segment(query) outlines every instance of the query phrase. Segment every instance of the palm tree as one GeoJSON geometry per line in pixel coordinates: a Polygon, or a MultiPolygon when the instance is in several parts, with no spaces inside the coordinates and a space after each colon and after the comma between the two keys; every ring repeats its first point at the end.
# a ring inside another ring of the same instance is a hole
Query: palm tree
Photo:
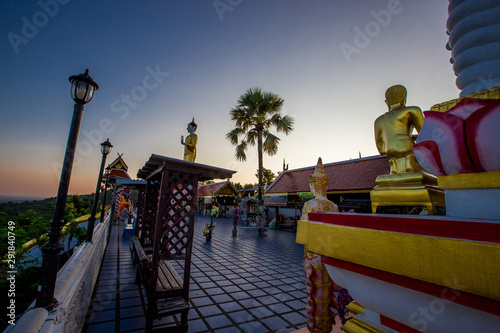
{"type": "Polygon", "coordinates": [[[228,133],[226,137],[236,148],[235,157],[239,160],[246,161],[246,152],[249,145],[254,145],[257,141],[258,157],[259,200],[262,201],[263,153],[264,152],[271,156],[276,154],[278,149],[279,138],[270,132],[271,127],[275,127],[276,131],[285,133],[287,135],[293,130],[294,118],[288,115],[281,115],[281,111],[284,101],[280,96],[271,92],[263,92],[259,87],[249,89],[238,99],[237,104],[230,112],[231,120],[235,121],[235,128],[228,133]]]}

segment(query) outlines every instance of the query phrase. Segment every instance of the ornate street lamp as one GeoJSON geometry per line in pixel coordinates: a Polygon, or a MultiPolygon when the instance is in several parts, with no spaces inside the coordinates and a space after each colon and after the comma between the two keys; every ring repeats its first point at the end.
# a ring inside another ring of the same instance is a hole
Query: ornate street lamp
{"type": "Polygon", "coordinates": [[[105,206],[106,198],[108,183],[109,176],[111,169],[109,165],[105,168],[106,172],[105,174],[106,176],[105,178],[104,193],[102,202],[101,217],[100,219],[102,223],[103,222],[105,211],[105,206]]]}
{"type": "MultiPolygon", "coordinates": [[[[100,169],[93,203],[90,218],[89,216],[88,223],[86,239],[87,242],[92,242],[92,237],[94,229],[96,219],[95,215],[96,215],[97,204],[100,190],[100,186],[102,179],[105,161],[107,156],[113,147],[108,138],[105,142],[101,143],[101,149],[102,157],[100,169]]],[[[102,216],[101,219],[102,221],[102,216]]]]}
{"type": "Polygon", "coordinates": [[[53,217],[50,223],[50,230],[48,236],[48,242],[41,248],[42,254],[42,263],[39,290],[36,302],[36,307],[43,307],[47,308],[52,306],[58,301],[54,299],[55,286],[59,264],[60,254],[64,246],[60,241],[64,224],[64,214],[76,147],[82,114],[86,103],[90,102],[94,94],[94,91],[99,89],[98,84],[91,78],[87,69],[84,74],[69,77],[71,84],[71,96],[75,102],[73,116],[70,128],[57,196],[53,217]]]}

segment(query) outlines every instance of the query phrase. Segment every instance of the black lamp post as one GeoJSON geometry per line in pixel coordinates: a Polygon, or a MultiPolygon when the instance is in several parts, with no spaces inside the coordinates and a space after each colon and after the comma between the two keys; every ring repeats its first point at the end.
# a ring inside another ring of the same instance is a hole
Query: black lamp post
{"type": "Polygon", "coordinates": [[[64,224],[64,215],[72,169],[82,114],[86,103],[90,102],[94,95],[94,91],[99,89],[98,84],[91,78],[87,69],[84,74],[69,77],[71,84],[71,96],[75,102],[73,116],[70,128],[60,180],[53,218],[50,224],[50,230],[48,236],[48,243],[41,248],[42,254],[42,263],[39,290],[35,306],[48,308],[58,302],[54,298],[54,294],[61,250],[65,247],[60,241],[64,224]]]}
{"type": "Polygon", "coordinates": [[[101,216],[100,220],[102,221],[100,222],[104,222],[105,207],[106,197],[107,192],[108,182],[110,171],[111,170],[109,166],[109,165],[105,168],[106,172],[105,182],[104,189],[104,193],[102,203],[101,216]]]}
{"type": "Polygon", "coordinates": [[[102,157],[98,180],[97,182],[95,194],[91,212],[91,214],[88,220],[88,223],[86,239],[87,242],[92,242],[92,237],[94,229],[96,218],[95,216],[97,208],[98,200],[100,190],[100,186],[102,179],[105,161],[107,156],[113,147],[108,138],[105,142],[101,143],[101,149],[102,157]]]}

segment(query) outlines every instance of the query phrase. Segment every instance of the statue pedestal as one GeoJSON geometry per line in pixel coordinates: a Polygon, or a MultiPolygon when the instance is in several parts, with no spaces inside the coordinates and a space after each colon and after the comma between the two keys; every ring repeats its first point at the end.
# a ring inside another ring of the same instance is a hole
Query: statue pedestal
{"type": "Polygon", "coordinates": [[[437,207],[445,207],[444,191],[437,187],[437,178],[427,173],[416,172],[414,173],[404,173],[388,175],[382,175],[376,178],[377,186],[370,193],[370,197],[372,205],[372,212],[376,213],[378,207],[396,206],[415,207],[425,207],[431,215],[435,214],[437,207]]]}
{"type": "Polygon", "coordinates": [[[438,181],[439,187],[444,189],[445,193],[446,201],[447,216],[465,218],[476,218],[494,220],[500,220],[500,171],[492,171],[487,172],[464,174],[456,174],[445,176],[439,176],[438,181]]]}

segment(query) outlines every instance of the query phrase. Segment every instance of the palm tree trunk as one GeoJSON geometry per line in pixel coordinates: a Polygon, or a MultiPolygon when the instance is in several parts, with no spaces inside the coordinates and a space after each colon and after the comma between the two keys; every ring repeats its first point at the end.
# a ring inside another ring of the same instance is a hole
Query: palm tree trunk
{"type": "Polygon", "coordinates": [[[258,175],[259,173],[258,184],[259,187],[258,192],[258,198],[262,203],[263,201],[262,191],[263,185],[262,187],[263,173],[263,159],[262,138],[262,131],[259,131],[258,134],[258,175]]]}

